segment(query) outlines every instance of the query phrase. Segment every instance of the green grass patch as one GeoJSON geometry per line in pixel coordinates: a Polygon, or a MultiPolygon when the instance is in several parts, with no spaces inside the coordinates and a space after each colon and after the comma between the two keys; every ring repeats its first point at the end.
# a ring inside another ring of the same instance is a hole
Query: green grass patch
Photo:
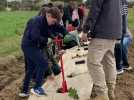
{"type": "Polygon", "coordinates": [[[132,9],[129,9],[128,20],[128,24],[130,29],[133,30],[134,30],[134,8],[130,8],[132,9]]]}
{"type": "Polygon", "coordinates": [[[14,12],[0,12],[0,22],[1,20],[0,24],[1,22],[0,27],[0,39],[2,38],[6,38],[17,35],[18,34],[22,32],[23,32],[23,30],[25,26],[25,24],[30,17],[35,15],[36,13],[33,11],[16,11],[14,12]]]}
{"type": "Polygon", "coordinates": [[[0,56],[5,56],[11,54],[16,54],[17,52],[17,54],[22,50],[20,50],[21,34],[23,33],[24,29],[25,26],[28,19],[33,16],[37,14],[36,13],[35,11],[16,11],[12,12],[0,12],[0,22],[1,20],[0,25],[0,56]]]}

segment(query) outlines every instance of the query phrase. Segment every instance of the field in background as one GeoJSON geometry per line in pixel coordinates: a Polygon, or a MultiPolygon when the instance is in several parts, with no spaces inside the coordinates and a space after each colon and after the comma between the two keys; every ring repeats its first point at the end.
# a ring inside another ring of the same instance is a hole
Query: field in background
{"type": "Polygon", "coordinates": [[[128,22],[129,28],[132,30],[134,30],[134,8],[130,8],[132,9],[129,9],[128,22]]]}
{"type": "Polygon", "coordinates": [[[36,15],[36,12],[34,11],[17,11],[13,12],[0,12],[0,56],[6,56],[12,54],[18,54],[20,51],[19,47],[20,49],[21,34],[22,34],[26,23],[28,19],[32,16],[36,15]]]}
{"type": "MultiPolygon", "coordinates": [[[[0,56],[14,55],[18,54],[22,51],[20,50],[21,34],[22,34],[26,23],[29,18],[37,14],[37,12],[33,11],[17,11],[13,12],[0,12],[0,56]]],[[[129,24],[129,28],[132,30],[134,30],[134,9],[129,9],[129,22],[128,20],[129,24]]]]}

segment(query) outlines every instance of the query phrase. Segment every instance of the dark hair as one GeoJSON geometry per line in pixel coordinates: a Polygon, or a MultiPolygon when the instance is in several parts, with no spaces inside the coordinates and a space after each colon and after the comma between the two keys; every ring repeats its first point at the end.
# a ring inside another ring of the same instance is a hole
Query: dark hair
{"type": "Polygon", "coordinates": [[[47,7],[49,5],[46,4],[44,4],[40,7],[42,8],[43,7],[47,7]]]}
{"type": "Polygon", "coordinates": [[[50,8],[45,12],[51,14],[53,18],[56,18],[59,22],[61,20],[60,11],[57,7],[54,7],[50,8]]]}
{"type": "Polygon", "coordinates": [[[57,8],[59,9],[61,13],[64,13],[64,9],[63,11],[64,8],[63,5],[58,5],[57,8]]]}
{"type": "Polygon", "coordinates": [[[54,7],[53,4],[54,3],[48,3],[48,7],[51,7],[49,8],[54,7]]]}
{"type": "Polygon", "coordinates": [[[49,7],[49,8],[53,7],[53,4],[51,3],[47,3],[49,4],[44,4],[40,7],[49,7]]]}
{"type": "Polygon", "coordinates": [[[39,12],[38,15],[41,16],[45,16],[47,11],[49,8],[47,7],[42,7],[39,12]]]}
{"type": "Polygon", "coordinates": [[[38,14],[40,16],[45,16],[48,9],[53,7],[53,4],[51,3],[47,3],[49,4],[44,4],[42,5],[40,10],[38,14]]]}

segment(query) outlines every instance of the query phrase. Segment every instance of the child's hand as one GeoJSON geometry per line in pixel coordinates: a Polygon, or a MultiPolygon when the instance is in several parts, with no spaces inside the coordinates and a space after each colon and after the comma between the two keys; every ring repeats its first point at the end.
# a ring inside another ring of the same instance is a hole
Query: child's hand
{"type": "Polygon", "coordinates": [[[48,76],[48,80],[53,81],[55,80],[55,76],[53,74],[50,76],[48,76]]]}
{"type": "Polygon", "coordinates": [[[86,42],[88,39],[87,34],[82,32],[81,31],[80,38],[82,42],[86,42]]]}

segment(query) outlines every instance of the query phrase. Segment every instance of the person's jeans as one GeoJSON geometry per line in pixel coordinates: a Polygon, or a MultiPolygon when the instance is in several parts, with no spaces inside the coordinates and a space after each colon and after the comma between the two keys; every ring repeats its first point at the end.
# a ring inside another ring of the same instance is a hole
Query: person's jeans
{"type": "Polygon", "coordinates": [[[128,59],[128,49],[132,41],[132,39],[128,36],[124,36],[124,39],[123,37],[122,42],[116,43],[115,47],[115,51],[116,65],[117,70],[122,70],[124,66],[128,67],[129,66],[128,59]]]}
{"type": "Polygon", "coordinates": [[[115,50],[114,48],[115,53],[114,51],[116,60],[116,66],[117,70],[122,70],[122,63],[121,65],[122,61],[121,63],[122,59],[122,46],[120,40],[119,42],[115,44],[115,50]]]}
{"type": "Polygon", "coordinates": [[[132,41],[132,40],[129,36],[125,36],[123,39],[122,50],[122,64],[123,66],[127,66],[128,67],[129,66],[128,59],[128,49],[132,41]]]}
{"type": "Polygon", "coordinates": [[[26,70],[23,86],[23,92],[27,93],[29,89],[29,84],[34,74],[34,72],[36,72],[35,81],[36,83],[34,87],[35,88],[41,87],[42,85],[45,72],[48,68],[48,62],[46,58],[44,56],[43,52],[39,49],[35,47],[28,47],[22,46],[22,49],[24,53],[26,64],[27,64],[26,67],[27,69],[26,70]]]}

